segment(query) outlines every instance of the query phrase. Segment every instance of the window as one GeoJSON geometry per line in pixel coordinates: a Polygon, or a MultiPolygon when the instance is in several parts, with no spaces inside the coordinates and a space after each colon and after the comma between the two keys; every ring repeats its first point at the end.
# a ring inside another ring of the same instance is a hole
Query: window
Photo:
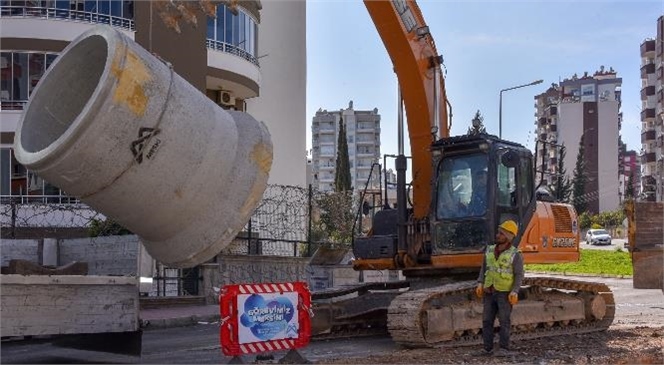
{"type": "Polygon", "coordinates": [[[516,205],[516,193],[515,189],[516,175],[516,169],[513,167],[508,167],[502,164],[498,164],[497,185],[498,183],[497,198],[497,203],[501,206],[511,207],[516,205]]]}
{"type": "Polygon", "coordinates": [[[472,154],[470,155],[456,156],[446,157],[440,164],[438,173],[437,190],[437,216],[442,219],[463,217],[469,215],[476,216],[483,215],[486,211],[486,203],[487,185],[486,174],[488,167],[488,162],[486,154],[472,154]],[[471,209],[469,206],[471,200],[478,205],[471,209]]]}

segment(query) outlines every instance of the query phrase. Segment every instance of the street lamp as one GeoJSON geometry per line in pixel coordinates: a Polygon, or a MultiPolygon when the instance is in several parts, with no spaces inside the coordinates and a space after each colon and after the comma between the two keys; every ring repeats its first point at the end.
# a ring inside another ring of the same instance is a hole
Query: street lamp
{"type": "Polygon", "coordinates": [[[543,80],[539,79],[541,80],[537,80],[530,83],[512,87],[500,90],[499,112],[499,138],[503,139],[502,138],[502,96],[503,92],[512,90],[529,86],[531,86],[539,84],[543,82],[543,80]]]}

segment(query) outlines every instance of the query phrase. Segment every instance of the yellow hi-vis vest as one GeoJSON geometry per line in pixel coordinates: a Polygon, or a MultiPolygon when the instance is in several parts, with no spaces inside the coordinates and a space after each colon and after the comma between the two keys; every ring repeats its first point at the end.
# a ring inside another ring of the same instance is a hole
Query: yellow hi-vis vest
{"type": "Polygon", "coordinates": [[[487,288],[494,286],[495,290],[504,292],[511,291],[514,281],[514,277],[512,264],[514,257],[518,250],[513,246],[502,252],[497,260],[495,257],[495,245],[491,245],[487,247],[485,254],[486,263],[485,272],[484,287],[487,288]]]}

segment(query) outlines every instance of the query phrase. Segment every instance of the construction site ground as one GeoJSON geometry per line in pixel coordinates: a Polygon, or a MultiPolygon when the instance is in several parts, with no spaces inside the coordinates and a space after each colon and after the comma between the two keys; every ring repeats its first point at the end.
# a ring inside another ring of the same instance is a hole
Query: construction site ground
{"type": "MultiPolygon", "coordinates": [[[[309,361],[320,364],[547,364],[664,364],[664,293],[660,290],[632,289],[632,278],[566,277],[579,280],[604,282],[613,290],[617,306],[615,319],[609,330],[592,334],[572,335],[513,342],[514,356],[500,358],[478,356],[479,347],[460,347],[444,349],[404,349],[395,345],[389,337],[375,337],[313,341],[299,352],[309,361]]],[[[141,358],[60,348],[44,343],[28,344],[21,341],[2,342],[2,363],[126,363],[197,364],[227,363],[232,359],[222,355],[219,340],[218,306],[207,306],[197,308],[155,309],[150,314],[153,325],[146,328],[143,339],[143,352],[141,358]]],[[[272,359],[259,359],[254,355],[242,356],[244,363],[277,363],[286,353],[272,353],[272,359]]]]}

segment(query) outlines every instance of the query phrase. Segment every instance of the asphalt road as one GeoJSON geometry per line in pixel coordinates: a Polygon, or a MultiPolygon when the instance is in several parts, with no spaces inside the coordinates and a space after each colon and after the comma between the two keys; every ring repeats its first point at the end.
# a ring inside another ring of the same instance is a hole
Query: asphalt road
{"type": "MultiPolygon", "coordinates": [[[[61,348],[56,347],[47,343],[3,342],[1,349],[1,363],[6,364],[49,363],[59,364],[72,363],[119,363],[174,364],[197,363],[205,364],[220,363],[228,363],[231,359],[222,355],[219,344],[219,328],[217,324],[199,324],[195,326],[149,330],[144,333],[143,342],[143,354],[141,358],[61,348]]],[[[664,326],[664,295],[661,290],[653,290],[633,289],[631,279],[588,277],[567,277],[583,281],[597,281],[606,283],[614,293],[616,304],[616,316],[612,327],[634,327],[638,326],[659,327],[664,326]]],[[[383,354],[398,350],[389,337],[378,337],[347,340],[314,341],[301,351],[305,358],[315,362],[330,358],[362,358],[371,355],[383,354]]],[[[249,364],[255,360],[255,356],[245,356],[242,361],[249,364]]],[[[286,354],[282,352],[274,354],[275,362],[286,354]]]]}
{"type": "Polygon", "coordinates": [[[625,250],[627,249],[624,246],[624,245],[626,241],[625,239],[612,239],[612,241],[611,245],[591,245],[586,243],[588,242],[584,241],[580,241],[580,248],[583,249],[587,249],[610,250],[615,250],[619,248],[625,250]]]}

